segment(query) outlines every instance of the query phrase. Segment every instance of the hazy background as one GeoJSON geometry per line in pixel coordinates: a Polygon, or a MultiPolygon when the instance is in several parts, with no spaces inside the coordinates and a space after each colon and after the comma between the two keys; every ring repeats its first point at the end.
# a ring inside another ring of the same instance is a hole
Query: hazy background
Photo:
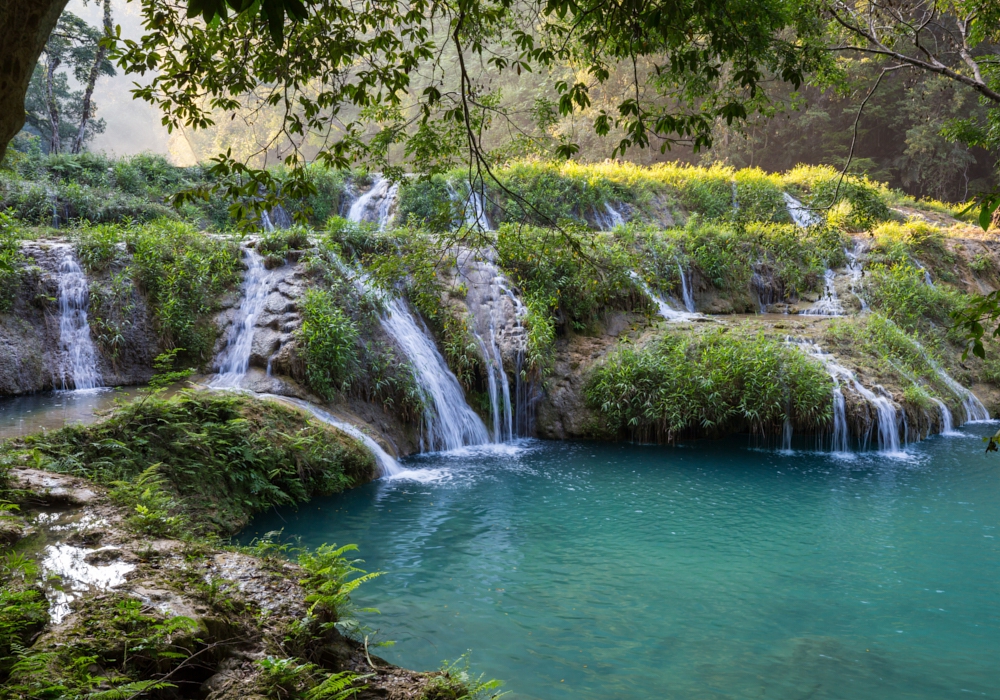
{"type": "MultiPolygon", "coordinates": [[[[171,155],[171,160],[186,165],[184,149],[178,149],[179,134],[172,136],[162,124],[160,111],[142,101],[133,100],[130,91],[139,76],[126,76],[118,68],[116,77],[103,76],[95,83],[94,100],[98,108],[97,116],[104,119],[107,125],[104,133],[98,134],[88,146],[88,150],[118,155],[126,155],[146,151],[171,155]],[[171,154],[171,150],[180,151],[177,155],[171,154]],[[169,148],[173,141],[174,149],[169,148]]],[[[142,36],[140,3],[112,2],[113,23],[121,26],[122,37],[138,39],[142,36]]],[[[66,9],[79,16],[94,26],[101,26],[103,19],[101,3],[71,0],[66,9]]]]}

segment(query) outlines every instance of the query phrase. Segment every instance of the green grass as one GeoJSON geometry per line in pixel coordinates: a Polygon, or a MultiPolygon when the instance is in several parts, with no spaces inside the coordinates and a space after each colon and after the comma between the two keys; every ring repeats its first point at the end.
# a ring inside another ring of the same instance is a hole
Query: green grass
{"type": "Polygon", "coordinates": [[[623,345],[593,369],[586,388],[587,402],[611,434],[625,434],[642,441],[672,442],[684,436],[744,431],[765,434],[778,432],[787,417],[798,431],[819,431],[826,427],[832,411],[830,378],[819,364],[811,361],[798,350],[758,333],[714,329],[698,333],[668,333],[643,347],[623,345]]]}

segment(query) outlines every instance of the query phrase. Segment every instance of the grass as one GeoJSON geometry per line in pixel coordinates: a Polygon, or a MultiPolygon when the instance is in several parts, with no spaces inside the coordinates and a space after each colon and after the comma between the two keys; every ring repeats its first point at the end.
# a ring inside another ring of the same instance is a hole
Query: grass
{"type": "Polygon", "coordinates": [[[778,432],[787,418],[799,432],[819,431],[825,428],[832,413],[830,378],[822,367],[795,349],[762,334],[741,330],[711,330],[699,333],[668,333],[643,346],[623,345],[593,369],[586,388],[587,405],[597,413],[610,434],[624,434],[641,441],[672,442],[686,435],[716,435],[740,430],[766,434],[778,432]]]}

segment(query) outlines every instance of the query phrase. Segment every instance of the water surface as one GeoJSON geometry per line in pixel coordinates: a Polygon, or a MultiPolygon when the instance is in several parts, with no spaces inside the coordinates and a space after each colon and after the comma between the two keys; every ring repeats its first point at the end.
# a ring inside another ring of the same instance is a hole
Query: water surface
{"type": "MultiPolygon", "coordinates": [[[[759,698],[917,698],[1000,697],[1000,542],[1000,457],[986,457],[978,439],[936,437],[909,448],[910,459],[884,459],[873,453],[848,459],[813,453],[784,454],[750,449],[738,440],[678,447],[529,442],[500,454],[470,451],[463,456],[433,455],[409,459],[405,466],[438,480],[377,482],[352,492],[257,518],[244,538],[278,528],[312,546],[325,542],[358,543],[367,568],[386,573],[357,592],[356,602],[379,607],[382,615],[364,619],[397,645],[378,652],[394,663],[417,669],[433,668],[472,649],[473,670],[506,680],[512,698],[564,699],[759,698]]],[[[989,425],[970,429],[986,435],[989,425]]]]}
{"type": "Polygon", "coordinates": [[[120,389],[100,388],[95,389],[72,391],[51,391],[15,397],[0,398],[0,439],[16,437],[61,428],[67,425],[79,423],[91,424],[107,411],[114,407],[116,401],[132,397],[135,393],[135,388],[120,389]]]}

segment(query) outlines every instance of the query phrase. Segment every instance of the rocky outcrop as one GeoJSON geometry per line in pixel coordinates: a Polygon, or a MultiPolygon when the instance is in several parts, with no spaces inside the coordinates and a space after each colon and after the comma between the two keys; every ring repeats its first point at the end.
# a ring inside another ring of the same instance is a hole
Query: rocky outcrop
{"type": "Polygon", "coordinates": [[[175,686],[176,696],[240,700],[267,694],[263,662],[277,647],[326,672],[351,671],[365,677],[358,698],[418,698],[438,674],[402,670],[369,653],[365,646],[330,628],[313,626],[307,635],[310,606],[300,582],[306,573],[292,561],[272,555],[265,557],[172,539],[138,536],[128,525],[128,511],[113,504],[101,488],[83,480],[59,474],[18,467],[10,473],[30,531],[22,550],[38,560],[50,621],[33,632],[25,654],[86,650],[101,664],[123,663],[130,653],[142,659],[142,643],[171,651],[140,671],[150,680],[166,680],[175,686]],[[135,615],[133,625],[141,639],[131,640],[132,628],[115,628],[116,620],[135,615]]]}
{"type": "MultiPolygon", "coordinates": [[[[21,248],[25,259],[9,311],[0,315],[0,395],[16,395],[60,388],[61,368],[66,359],[61,356],[58,297],[59,291],[59,268],[63,258],[73,250],[66,240],[26,241],[21,248]]],[[[90,319],[93,339],[98,352],[98,369],[104,386],[144,384],[152,374],[152,361],[159,351],[151,312],[142,294],[130,285],[124,292],[127,296],[116,305],[128,309],[126,318],[101,319],[95,301],[112,294],[112,277],[115,271],[111,270],[103,275],[90,278],[91,292],[90,319]],[[107,332],[106,343],[98,335],[101,327],[107,332]],[[102,320],[110,324],[105,328],[100,326],[102,320]]]]}

